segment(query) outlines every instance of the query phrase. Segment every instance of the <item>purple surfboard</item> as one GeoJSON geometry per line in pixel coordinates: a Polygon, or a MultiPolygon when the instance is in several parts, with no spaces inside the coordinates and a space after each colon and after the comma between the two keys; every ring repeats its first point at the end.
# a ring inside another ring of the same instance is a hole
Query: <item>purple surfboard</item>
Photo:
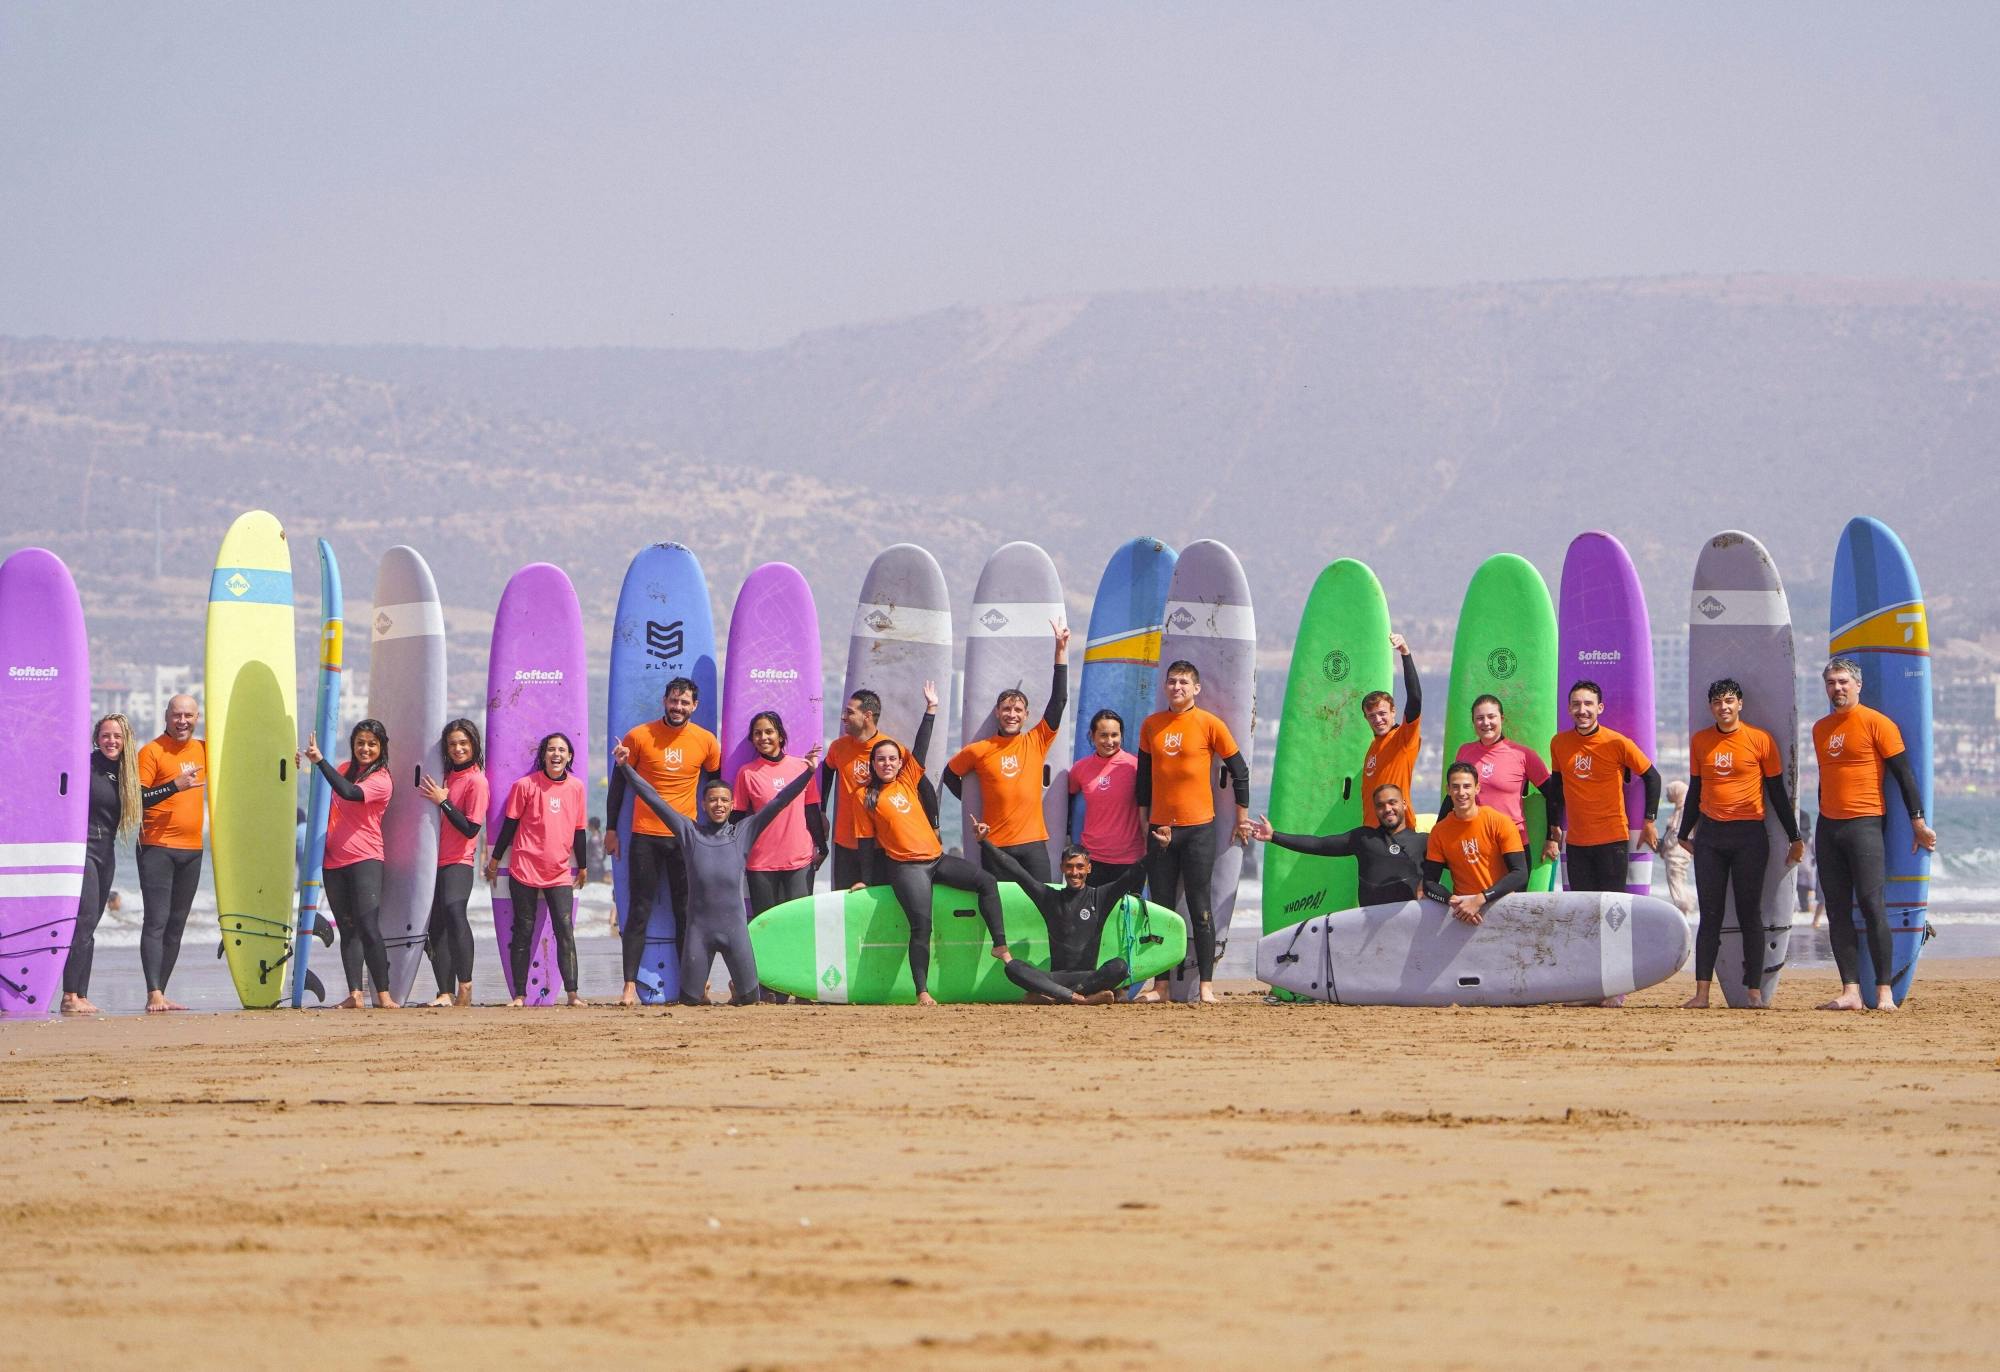
{"type": "MultiPolygon", "coordinates": [[[[1569,728],[1566,712],[1569,687],[1579,679],[1596,681],[1603,689],[1602,725],[1628,737],[1649,759],[1656,755],[1656,719],[1653,662],[1648,614],[1641,584],[1630,557],[1618,539],[1604,532],[1585,532],[1572,541],[1565,558],[1560,585],[1558,640],[1559,699],[1564,710],[1558,725],[1569,728]]],[[[1642,896],[1651,890],[1653,854],[1636,846],[1643,817],[1643,785],[1633,776],[1625,786],[1625,806],[1631,842],[1626,890],[1642,896]]]]}
{"type": "Polygon", "coordinates": [[[816,608],[809,583],[790,563],[770,562],[756,568],[743,583],[730,617],[721,714],[722,778],[732,782],[738,769],[755,756],[747,737],[750,720],[760,711],[775,711],[785,723],[788,754],[802,756],[824,740],[821,646],[816,608]]]}
{"type": "MultiPolygon", "coordinates": [[[[588,791],[588,695],[585,637],[576,593],[564,571],[548,563],[534,563],[515,572],[502,594],[492,634],[487,689],[486,768],[492,790],[483,834],[496,838],[504,821],[507,797],[515,782],[535,769],[540,741],[551,732],[565,733],[574,747],[573,773],[588,791]]],[[[530,1005],[553,1005],[561,993],[554,942],[545,910],[537,919],[526,990],[514,987],[509,953],[513,928],[513,903],[507,892],[508,869],[504,864],[493,890],[494,921],[502,968],[511,993],[523,994],[530,1005]]]]}
{"type": "Polygon", "coordinates": [[[0,766],[10,783],[0,790],[0,1016],[41,1016],[56,1009],[76,918],[83,874],[90,775],[91,728],[87,637],[77,590],[64,563],[47,550],[28,547],[0,563],[0,766]]]}

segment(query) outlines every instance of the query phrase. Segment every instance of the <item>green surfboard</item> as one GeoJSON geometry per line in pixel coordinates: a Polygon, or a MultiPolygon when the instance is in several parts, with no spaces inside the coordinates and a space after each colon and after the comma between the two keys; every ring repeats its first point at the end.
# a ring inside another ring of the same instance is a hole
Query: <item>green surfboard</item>
{"type": "MultiPolygon", "coordinates": [[[[914,1004],[915,990],[908,962],[909,923],[890,887],[880,886],[858,891],[820,893],[779,905],[753,920],[749,928],[761,983],[770,990],[828,1003],[914,1004]]],[[[940,884],[934,888],[930,992],[940,1002],[1018,1003],[1025,997],[990,952],[991,943],[972,894],[940,884]]],[[[1130,896],[1105,917],[1098,961],[1123,956],[1132,969],[1131,982],[1142,981],[1175,968],[1186,956],[1186,925],[1178,913],[1130,896]]],[[[1019,887],[1001,883],[1004,921],[1012,954],[1046,970],[1050,964],[1046,925],[1039,911],[1019,887]]]]}
{"type": "MultiPolygon", "coordinates": [[[[1549,743],[1556,730],[1558,641],[1556,613],[1545,581],[1535,566],[1515,554],[1501,554],[1488,558],[1475,573],[1465,593],[1455,636],[1444,736],[1443,766],[1448,768],[1461,746],[1474,740],[1470,709],[1477,696],[1491,693],[1503,703],[1506,737],[1534,751],[1547,764],[1549,743]]],[[[1531,866],[1530,890],[1551,890],[1554,868],[1540,859],[1547,832],[1546,802],[1532,789],[1523,806],[1528,828],[1527,850],[1531,866]]]]}
{"type": "MultiPolygon", "coordinates": [[[[1362,698],[1375,691],[1392,689],[1396,668],[1386,599],[1375,573],[1360,561],[1342,558],[1323,569],[1304,606],[1291,662],[1271,779],[1269,821],[1281,832],[1319,835],[1343,832],[1370,821],[1359,773],[1373,735],[1361,709],[1362,698]]],[[[1352,908],[1357,904],[1357,865],[1353,859],[1306,856],[1270,844],[1264,850],[1262,921],[1267,934],[1315,915],[1352,908]]]]}

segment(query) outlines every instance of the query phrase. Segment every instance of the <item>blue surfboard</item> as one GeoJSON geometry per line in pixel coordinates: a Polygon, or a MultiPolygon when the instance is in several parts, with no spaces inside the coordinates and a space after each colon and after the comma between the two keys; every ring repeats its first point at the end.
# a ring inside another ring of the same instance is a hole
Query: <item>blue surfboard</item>
{"type": "MultiPolygon", "coordinates": [[[[1153,711],[1165,606],[1177,555],[1174,549],[1155,539],[1138,536],[1115,549],[1100,578],[1090,616],[1074,713],[1076,721],[1073,760],[1082,760],[1094,751],[1089,735],[1091,718],[1101,709],[1115,710],[1124,721],[1124,752],[1135,752],[1140,723],[1153,711]]],[[[1071,833],[1081,836],[1084,819],[1082,796],[1071,799],[1071,833]]]]}
{"type": "MultiPolygon", "coordinates": [[[[693,721],[714,732],[719,707],[716,638],[707,582],[694,552],[676,542],[642,548],[629,565],[618,600],[610,655],[606,737],[606,776],[611,775],[611,753],[630,729],[660,716],[665,683],[685,675],[696,683],[700,693],[693,721]]],[[[654,908],[646,914],[649,932],[638,979],[641,1001],[650,1004],[670,1002],[679,995],[679,961],[669,885],[662,879],[654,908]]],[[[622,815],[606,818],[617,827],[619,852],[612,862],[615,904],[621,930],[628,918],[628,857],[631,834],[631,804],[622,815]]]]}
{"type": "MultiPolygon", "coordinates": [[[[321,913],[323,866],[331,793],[330,785],[315,767],[311,773],[304,846],[299,858],[300,883],[291,972],[291,1006],[300,1009],[309,986],[322,1001],[323,992],[309,969],[310,943],[327,922],[321,913]]],[[[321,575],[322,625],[320,635],[314,732],[323,747],[333,749],[337,739],[344,645],[342,585],[337,560],[327,540],[318,540],[321,575]]]]}
{"type": "MultiPolygon", "coordinates": [[[[1933,691],[1928,615],[1913,562],[1897,535],[1874,517],[1857,517],[1848,523],[1838,543],[1831,593],[1830,653],[1854,660],[1863,672],[1861,702],[1889,716],[1901,731],[1926,815],[1931,813],[1933,781],[1932,730],[1933,691]]],[[[1886,977],[1878,974],[1863,938],[1860,949],[1859,976],[1864,1001],[1873,1008],[1878,981],[1891,985],[1899,1006],[1907,999],[1928,930],[1927,916],[1931,853],[1912,850],[1912,827],[1893,782],[1885,776],[1886,907],[1892,931],[1895,966],[1886,977]]],[[[1844,913],[1860,925],[1859,911],[1844,913]]]]}

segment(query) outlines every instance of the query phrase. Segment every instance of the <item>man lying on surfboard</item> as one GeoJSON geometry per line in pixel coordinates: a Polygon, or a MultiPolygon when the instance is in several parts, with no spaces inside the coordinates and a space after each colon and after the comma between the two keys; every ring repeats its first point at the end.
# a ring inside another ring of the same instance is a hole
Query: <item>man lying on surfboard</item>
{"type": "Polygon", "coordinates": [[[1090,885],[1091,859],[1079,846],[1065,847],[1061,859],[1063,886],[1055,888],[1038,879],[1012,855],[990,842],[991,825],[975,820],[986,868],[1022,888],[1041,913],[1048,930],[1051,970],[1047,973],[1014,957],[1005,943],[993,947],[992,955],[1002,961],[1007,978],[1025,991],[1030,1004],[1110,1004],[1130,976],[1127,960],[1116,957],[1098,966],[1104,917],[1126,896],[1136,896],[1146,883],[1146,868],[1136,864],[1109,885],[1090,885]]]}

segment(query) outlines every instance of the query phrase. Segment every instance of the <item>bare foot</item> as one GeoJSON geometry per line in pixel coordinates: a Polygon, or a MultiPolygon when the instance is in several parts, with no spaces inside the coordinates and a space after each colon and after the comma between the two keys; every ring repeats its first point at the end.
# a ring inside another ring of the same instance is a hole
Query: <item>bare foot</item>
{"type": "Polygon", "coordinates": [[[935,1007],[938,1003],[928,991],[918,993],[916,1000],[917,1005],[923,1007],[935,1007]]]}
{"type": "Polygon", "coordinates": [[[431,1001],[426,1003],[428,1008],[447,1008],[455,1004],[452,995],[446,992],[439,992],[431,1001]]]}
{"type": "Polygon", "coordinates": [[[1841,994],[1832,1000],[1820,1004],[1817,1009],[1825,1011],[1860,1011],[1866,1009],[1861,999],[1858,986],[1844,987],[1841,994]]]}
{"type": "Polygon", "coordinates": [[[1765,1009],[1761,988],[1746,988],[1746,1008],[1753,1009],[1765,1009]]]}
{"type": "Polygon", "coordinates": [[[377,1008],[392,1009],[402,1008],[399,1003],[389,992],[377,992],[375,1004],[377,1008]]]}
{"type": "Polygon", "coordinates": [[[1169,997],[1159,986],[1155,985],[1135,997],[1135,1003],[1157,1004],[1165,1002],[1169,997]]]}
{"type": "Polygon", "coordinates": [[[1101,991],[1077,997],[1074,1003],[1082,1005],[1107,1005],[1116,1003],[1118,996],[1117,992],[1109,990],[1101,991]]]}
{"type": "Polygon", "coordinates": [[[1709,1008],[1709,993],[1706,986],[1696,992],[1693,996],[1682,1004],[1681,1009],[1695,1009],[1704,1010],[1709,1008]]]}
{"type": "Polygon", "coordinates": [[[350,992],[348,996],[331,1007],[337,1009],[359,1009],[364,1008],[364,1002],[361,994],[358,990],[350,992]]]}
{"type": "Polygon", "coordinates": [[[183,1004],[170,1000],[161,992],[150,992],[145,1008],[148,1013],[157,1013],[186,1010],[183,1004]]]}
{"type": "Polygon", "coordinates": [[[1600,1008],[1623,1008],[1627,997],[1623,994],[1608,997],[1597,1003],[1600,1008]]]}
{"type": "Polygon", "coordinates": [[[525,997],[517,996],[508,1001],[508,1008],[524,1008],[526,1004],[525,997]]]}
{"type": "Polygon", "coordinates": [[[1029,992],[1024,997],[1024,1003],[1034,1005],[1052,1005],[1057,1003],[1053,998],[1042,993],[1036,992],[1029,992]]]}
{"type": "Polygon", "coordinates": [[[1895,999],[1892,986],[1879,986],[1875,1010],[1885,1012],[1894,1012],[1900,1009],[1895,999]]]}
{"type": "Polygon", "coordinates": [[[588,1008],[589,1002],[584,999],[577,993],[572,992],[567,995],[565,1003],[568,1008],[588,1008]]]}
{"type": "Polygon", "coordinates": [[[472,983],[469,981],[459,982],[457,992],[452,1002],[457,1008],[469,1008],[472,1004],[472,983]]]}
{"type": "Polygon", "coordinates": [[[80,994],[65,995],[61,1008],[62,1014],[93,1014],[100,1013],[99,1007],[80,994]]]}
{"type": "Polygon", "coordinates": [[[640,1003],[637,991],[636,983],[626,982],[617,1003],[621,1007],[634,1007],[640,1003]]]}
{"type": "Polygon", "coordinates": [[[1204,982],[1200,984],[1199,1003],[1207,1005],[1219,1005],[1219,999],[1213,989],[1212,983],[1204,982]]]}

